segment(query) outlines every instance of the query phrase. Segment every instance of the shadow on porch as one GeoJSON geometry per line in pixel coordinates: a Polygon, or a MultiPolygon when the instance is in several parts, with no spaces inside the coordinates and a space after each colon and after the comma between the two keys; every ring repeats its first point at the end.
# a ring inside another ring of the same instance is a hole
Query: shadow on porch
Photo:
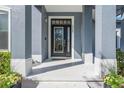
{"type": "MultiPolygon", "coordinates": [[[[83,64],[83,62],[81,61],[77,62],[73,62],[61,64],[52,66],[45,67],[33,69],[33,73],[31,73],[31,75],[35,75],[44,73],[52,71],[66,68],[74,66],[83,64]]],[[[45,64],[44,62],[43,64],[45,64]]]]}

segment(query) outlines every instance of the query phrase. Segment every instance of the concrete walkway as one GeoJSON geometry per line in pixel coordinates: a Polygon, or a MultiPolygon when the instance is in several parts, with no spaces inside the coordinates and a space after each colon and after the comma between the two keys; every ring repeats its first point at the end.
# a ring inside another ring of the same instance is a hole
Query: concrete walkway
{"type": "Polygon", "coordinates": [[[23,80],[22,87],[23,88],[89,88],[86,82],[41,82],[29,80],[23,80]]]}
{"type": "Polygon", "coordinates": [[[103,82],[43,82],[28,80],[23,80],[22,83],[22,88],[103,88],[104,84],[103,86],[103,82]]]}
{"type": "MultiPolygon", "coordinates": [[[[46,60],[44,63],[36,65],[32,68],[32,73],[26,78],[34,81],[38,81],[37,87],[81,87],[88,88],[88,86],[89,88],[89,83],[86,82],[89,81],[87,82],[91,81],[97,81],[101,80],[96,76],[95,77],[94,71],[95,73],[94,68],[95,68],[94,64],[84,64],[82,60],[73,60],[70,59],[66,60],[46,60]]],[[[23,84],[26,85],[26,84],[27,83],[23,84]]],[[[90,84],[91,85],[92,85],[94,84],[90,84]]]]}

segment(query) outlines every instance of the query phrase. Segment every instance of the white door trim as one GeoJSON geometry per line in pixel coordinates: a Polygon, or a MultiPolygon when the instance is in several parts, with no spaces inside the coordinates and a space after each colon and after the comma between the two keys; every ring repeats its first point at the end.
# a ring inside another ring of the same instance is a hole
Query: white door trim
{"type": "MultiPolygon", "coordinates": [[[[71,19],[72,20],[71,27],[71,41],[72,39],[71,46],[71,58],[74,59],[74,16],[48,16],[48,58],[51,59],[52,58],[51,55],[51,20],[52,18],[61,19],[71,19]]],[[[60,57],[59,56],[59,58],[60,58],[60,57]]]]}

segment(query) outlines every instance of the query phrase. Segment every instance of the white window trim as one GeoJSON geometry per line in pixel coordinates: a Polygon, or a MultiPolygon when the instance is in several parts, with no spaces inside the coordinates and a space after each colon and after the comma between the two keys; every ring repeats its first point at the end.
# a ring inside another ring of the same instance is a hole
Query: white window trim
{"type": "MultiPolygon", "coordinates": [[[[48,58],[51,59],[52,59],[51,54],[51,20],[52,18],[59,19],[71,19],[72,20],[71,23],[72,21],[71,26],[71,41],[72,39],[71,48],[71,59],[74,59],[74,16],[48,16],[48,58]]],[[[61,58],[61,57],[60,56],[60,58],[61,58]]]]}
{"type": "Polygon", "coordinates": [[[117,43],[116,41],[117,47],[118,48],[120,48],[121,34],[121,28],[117,28],[116,30],[117,34],[116,32],[117,39],[117,43]]]}
{"type": "Polygon", "coordinates": [[[6,50],[2,49],[4,50],[0,49],[0,51],[9,51],[10,53],[11,49],[11,23],[10,25],[11,21],[11,9],[8,7],[4,6],[0,6],[0,10],[5,11],[9,12],[8,13],[8,49],[7,50],[5,49],[6,50]]]}

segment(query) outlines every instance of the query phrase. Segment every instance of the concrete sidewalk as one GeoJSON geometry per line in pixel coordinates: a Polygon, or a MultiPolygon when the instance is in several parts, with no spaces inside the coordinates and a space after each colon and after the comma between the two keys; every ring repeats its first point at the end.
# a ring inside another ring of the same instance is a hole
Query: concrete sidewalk
{"type": "Polygon", "coordinates": [[[23,80],[22,84],[22,88],[103,88],[103,82],[41,82],[29,80],[23,80]]]}

